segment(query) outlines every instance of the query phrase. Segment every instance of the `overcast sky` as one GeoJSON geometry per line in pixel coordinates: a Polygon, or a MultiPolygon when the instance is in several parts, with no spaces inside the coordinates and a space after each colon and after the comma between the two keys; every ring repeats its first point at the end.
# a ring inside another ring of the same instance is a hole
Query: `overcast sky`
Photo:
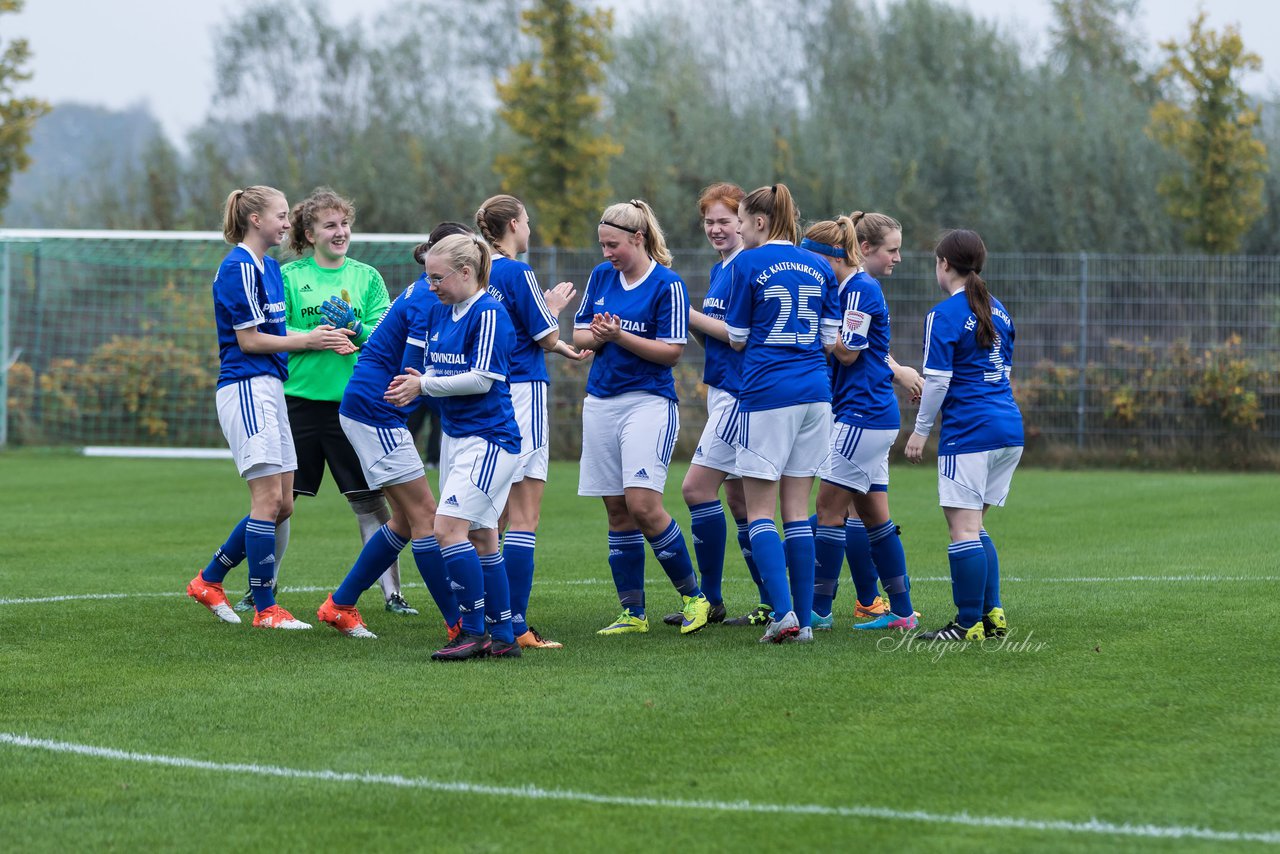
{"type": "MultiPolygon", "coordinates": [[[[56,103],[70,101],[120,108],[146,103],[176,143],[207,114],[213,87],[213,29],[216,24],[254,4],[252,0],[29,0],[21,13],[0,16],[0,34],[5,42],[14,37],[27,37],[35,56],[29,67],[35,77],[18,91],[56,103]]],[[[1273,92],[1280,77],[1280,2],[1267,0],[1142,0],[1138,24],[1150,46],[1148,61],[1157,56],[1156,41],[1183,37],[1200,7],[1209,10],[1209,26],[1216,29],[1232,23],[1240,25],[1247,48],[1263,56],[1263,72],[1246,80],[1248,88],[1261,94],[1273,92]]],[[[1049,0],[951,0],[954,4],[968,6],[981,16],[994,18],[1034,49],[1043,47],[1049,22],[1049,0]]],[[[358,14],[368,18],[394,4],[392,0],[329,3],[335,19],[348,21],[358,14]]]]}

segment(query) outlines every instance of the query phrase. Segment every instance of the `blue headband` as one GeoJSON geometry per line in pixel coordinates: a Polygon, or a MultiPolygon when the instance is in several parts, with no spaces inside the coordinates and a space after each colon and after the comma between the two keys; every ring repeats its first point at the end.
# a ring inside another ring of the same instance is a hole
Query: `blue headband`
{"type": "Polygon", "coordinates": [[[843,259],[847,257],[847,253],[843,248],[815,241],[805,237],[800,243],[800,247],[826,256],[843,259]]]}

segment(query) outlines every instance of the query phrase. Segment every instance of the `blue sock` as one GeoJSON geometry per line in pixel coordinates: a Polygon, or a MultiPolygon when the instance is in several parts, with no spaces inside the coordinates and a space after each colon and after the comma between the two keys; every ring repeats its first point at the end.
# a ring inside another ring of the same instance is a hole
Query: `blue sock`
{"type": "Polygon", "coordinates": [[[515,638],[512,622],[508,576],[502,552],[497,552],[479,556],[484,581],[485,611],[485,621],[493,638],[509,643],[514,642],[515,638]]]}
{"type": "Polygon", "coordinates": [[[761,577],[751,546],[748,523],[746,519],[736,519],[738,542],[750,575],[758,590],[758,603],[767,606],[771,606],[766,588],[761,577]]]}
{"type": "Polygon", "coordinates": [[[992,608],[1001,607],[999,561],[996,549],[992,540],[986,530],[981,528],[979,536],[985,552],[987,563],[986,581],[984,590],[983,613],[988,613],[992,608]]]}
{"type": "Polygon", "coordinates": [[[201,574],[204,582],[220,584],[230,570],[239,564],[245,557],[245,528],[250,518],[246,516],[236,524],[225,543],[216,550],[210,562],[201,574]]]}
{"type": "Polygon", "coordinates": [[[375,583],[408,544],[384,523],[365,544],[355,562],[342,582],[332,595],[334,604],[345,607],[354,606],[363,592],[375,583]]]}
{"type": "Polygon", "coordinates": [[[751,548],[773,611],[779,619],[793,609],[787,571],[786,558],[780,537],[772,519],[758,519],[749,524],[751,548]]]}
{"type": "Polygon", "coordinates": [[[718,500],[690,506],[691,532],[701,578],[701,589],[713,605],[723,603],[722,586],[727,529],[723,506],[718,500]]]}
{"type": "Polygon", "coordinates": [[[485,608],[484,575],[478,554],[469,540],[441,549],[449,579],[456,585],[459,608],[461,612],[462,628],[465,633],[479,635],[485,633],[485,608]]]}
{"type": "Polygon", "coordinates": [[[816,559],[813,612],[823,617],[831,616],[838,580],[844,564],[846,539],[843,525],[840,526],[818,526],[815,540],[815,555],[816,559]]]}
{"type": "Polygon", "coordinates": [[[508,531],[505,536],[502,549],[510,593],[513,632],[517,636],[524,634],[528,629],[526,617],[534,574],[534,558],[536,543],[536,532],[508,531]]]}
{"type": "Polygon", "coordinates": [[[623,608],[629,610],[634,617],[645,617],[644,566],[645,562],[644,537],[639,530],[608,533],[609,555],[608,560],[620,602],[623,608]]]}
{"type": "Polygon", "coordinates": [[[953,598],[958,610],[957,622],[963,627],[968,628],[981,620],[987,566],[985,552],[980,540],[953,543],[947,548],[952,578],[953,598]]]}
{"type": "Polygon", "coordinates": [[[867,532],[872,556],[883,588],[889,599],[890,609],[898,617],[908,617],[914,612],[909,592],[910,585],[907,573],[905,556],[898,527],[891,519],[867,532]]]}
{"type": "Polygon", "coordinates": [[[452,627],[460,620],[461,614],[438,543],[434,536],[429,536],[412,540],[412,550],[415,563],[421,576],[447,625],[452,627]]]}
{"type": "Polygon", "coordinates": [[[814,601],[815,571],[815,540],[812,527],[809,520],[784,523],[785,551],[790,581],[790,587],[800,628],[811,627],[814,601]]]}
{"type": "Polygon", "coordinates": [[[275,571],[275,520],[250,519],[245,524],[245,555],[248,563],[249,583],[256,611],[262,612],[276,604],[272,587],[275,571]]]}
{"type": "Polygon", "coordinates": [[[877,581],[877,571],[871,553],[870,545],[865,527],[862,521],[856,518],[847,518],[845,524],[845,551],[851,574],[855,587],[858,603],[870,606],[878,594],[877,581]]]}
{"type": "Polygon", "coordinates": [[[659,562],[678,592],[686,596],[700,596],[701,592],[683,534],[677,522],[673,518],[665,530],[649,542],[659,562]]]}

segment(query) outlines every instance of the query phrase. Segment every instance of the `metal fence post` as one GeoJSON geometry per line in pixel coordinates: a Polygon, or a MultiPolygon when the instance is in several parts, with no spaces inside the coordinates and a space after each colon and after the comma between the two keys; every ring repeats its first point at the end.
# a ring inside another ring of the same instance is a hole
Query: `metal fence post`
{"type": "Polygon", "coordinates": [[[1086,423],[1087,371],[1087,356],[1088,290],[1088,254],[1081,251],[1080,256],[1079,309],[1078,384],[1077,419],[1077,448],[1083,451],[1086,423]]]}
{"type": "Polygon", "coordinates": [[[6,241],[3,246],[3,258],[0,268],[0,448],[7,447],[8,399],[8,374],[10,367],[10,337],[9,333],[10,293],[10,243],[6,241]]]}

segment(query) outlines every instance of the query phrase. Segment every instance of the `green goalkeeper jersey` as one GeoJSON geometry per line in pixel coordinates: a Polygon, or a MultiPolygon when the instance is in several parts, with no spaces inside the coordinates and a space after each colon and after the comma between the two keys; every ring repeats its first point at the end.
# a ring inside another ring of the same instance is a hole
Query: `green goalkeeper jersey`
{"type": "MultiPolygon", "coordinates": [[[[382,275],[370,265],[348,258],[340,268],[328,269],[318,266],[311,256],[285,264],[282,268],[286,306],[286,324],[289,331],[308,332],[326,322],[320,307],[330,297],[337,296],[349,303],[363,326],[361,335],[352,340],[357,346],[363,344],[389,307],[389,298],[382,275]]],[[[293,351],[288,358],[288,377],[284,386],[284,394],[312,400],[340,402],[355,365],[358,354],[340,355],[332,351],[293,351]]]]}

